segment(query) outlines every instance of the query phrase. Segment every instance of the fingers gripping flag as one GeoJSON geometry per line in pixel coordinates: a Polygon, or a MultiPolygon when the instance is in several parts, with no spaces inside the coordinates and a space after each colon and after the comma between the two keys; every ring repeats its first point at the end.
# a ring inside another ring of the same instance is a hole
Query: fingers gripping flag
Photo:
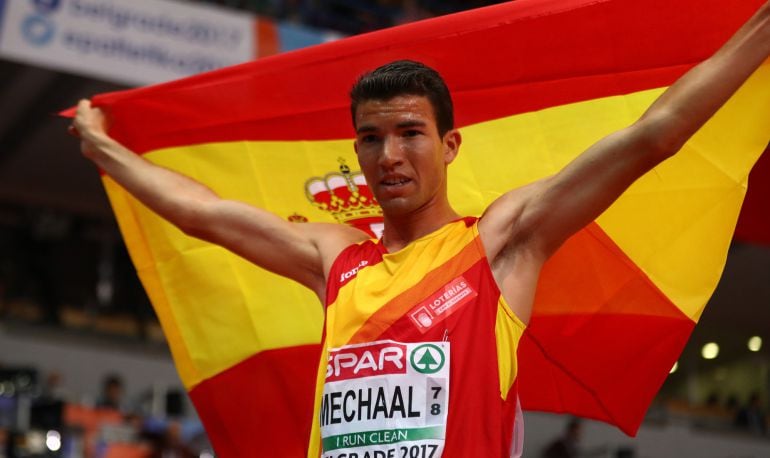
{"type": "MultiPolygon", "coordinates": [[[[463,214],[476,215],[505,191],[552,174],[600,138],[633,122],[668,85],[719,47],[762,2],[715,0],[523,0],[359,36],[161,85],[95,97],[93,102],[110,113],[113,137],[150,160],[196,178],[224,197],[245,201],[293,221],[349,223],[376,234],[382,217],[356,166],[347,93],[358,74],[394,59],[420,60],[441,71],[454,95],[457,119],[465,138],[461,154],[450,168],[450,201],[463,214]]],[[[751,168],[770,139],[770,66],[766,63],[709,123],[676,155],[639,180],[603,215],[569,240],[543,269],[531,323],[521,342],[518,385],[523,408],[576,414],[614,424],[634,435],[648,406],[678,356],[720,276],[751,168]]],[[[304,456],[310,429],[313,389],[323,317],[313,293],[253,266],[225,250],[188,237],[150,212],[107,177],[103,179],[136,267],[161,321],[181,376],[220,456],[304,456]]]]}

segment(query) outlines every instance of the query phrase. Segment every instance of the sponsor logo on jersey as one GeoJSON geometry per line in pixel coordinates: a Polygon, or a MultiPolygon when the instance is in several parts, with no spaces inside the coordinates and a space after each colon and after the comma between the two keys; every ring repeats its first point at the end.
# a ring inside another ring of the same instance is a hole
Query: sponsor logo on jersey
{"type": "Polygon", "coordinates": [[[406,345],[397,343],[386,342],[384,343],[370,344],[358,347],[346,347],[342,349],[330,351],[327,364],[326,382],[379,375],[396,374],[406,374],[407,356],[406,345]]]}
{"type": "Polygon", "coordinates": [[[420,331],[424,333],[479,295],[462,275],[449,282],[432,295],[415,306],[408,314],[411,320],[420,331]]]}
{"type": "Polygon", "coordinates": [[[368,265],[368,260],[362,260],[357,266],[340,275],[339,283],[342,283],[358,274],[360,269],[368,265]]]}

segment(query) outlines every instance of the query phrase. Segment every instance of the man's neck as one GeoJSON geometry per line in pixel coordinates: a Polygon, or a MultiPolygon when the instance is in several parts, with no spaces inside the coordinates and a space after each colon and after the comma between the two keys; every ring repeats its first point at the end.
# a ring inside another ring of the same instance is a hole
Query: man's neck
{"type": "Polygon", "coordinates": [[[460,218],[460,215],[448,205],[439,210],[434,209],[430,212],[419,210],[417,212],[406,215],[384,215],[384,228],[382,240],[383,245],[388,252],[392,253],[400,250],[415,240],[420,238],[437,230],[447,224],[460,218]]]}

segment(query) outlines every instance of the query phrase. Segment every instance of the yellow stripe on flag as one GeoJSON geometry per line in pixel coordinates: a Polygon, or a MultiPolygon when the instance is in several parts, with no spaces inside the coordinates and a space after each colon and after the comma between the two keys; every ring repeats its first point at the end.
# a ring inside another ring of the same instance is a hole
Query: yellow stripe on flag
{"type": "Polygon", "coordinates": [[[634,184],[597,222],[622,249],[683,312],[694,321],[698,320],[720,277],[746,188],[749,171],[765,148],[770,137],[770,62],[766,62],[712,119],[692,138],[678,155],[665,162],[634,184]]]}

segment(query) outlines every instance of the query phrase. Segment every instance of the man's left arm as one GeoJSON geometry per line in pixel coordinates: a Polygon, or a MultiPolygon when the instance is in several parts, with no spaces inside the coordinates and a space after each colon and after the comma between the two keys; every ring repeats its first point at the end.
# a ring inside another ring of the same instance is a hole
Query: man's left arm
{"type": "Polygon", "coordinates": [[[770,2],[763,5],[719,51],[687,73],[665,91],[633,125],[609,135],[592,146],[555,175],[503,195],[491,205],[482,219],[479,227],[489,259],[499,283],[520,267],[515,264],[523,262],[535,265],[535,270],[570,236],[595,219],[606,209],[639,177],[667,158],[675,154],[684,144],[729,98],[770,55],[770,2]]]}

